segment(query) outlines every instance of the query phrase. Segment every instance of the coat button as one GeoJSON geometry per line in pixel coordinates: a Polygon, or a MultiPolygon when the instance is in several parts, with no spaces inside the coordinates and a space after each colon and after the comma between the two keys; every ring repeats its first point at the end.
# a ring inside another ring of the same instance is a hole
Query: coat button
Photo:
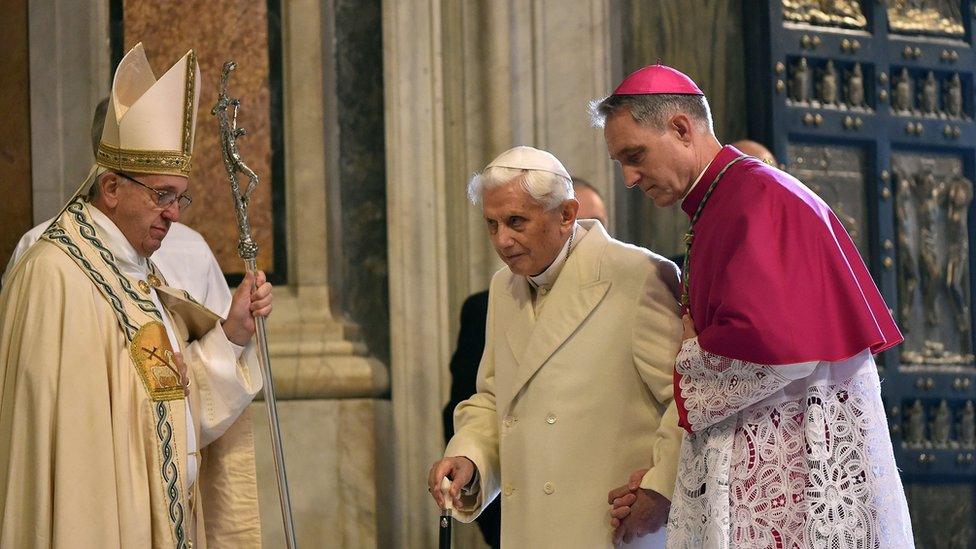
{"type": "Polygon", "coordinates": [[[539,289],[539,293],[543,295],[546,295],[549,291],[548,289],[544,287],[540,287],[539,289]]]}
{"type": "Polygon", "coordinates": [[[546,418],[546,422],[551,425],[555,423],[557,419],[556,415],[552,413],[549,413],[546,418]]]}
{"type": "Polygon", "coordinates": [[[513,416],[509,416],[504,419],[504,424],[507,428],[511,428],[517,421],[517,417],[513,416]]]}
{"type": "Polygon", "coordinates": [[[503,492],[504,496],[509,497],[513,494],[514,490],[514,488],[510,485],[505,485],[503,492]]]}
{"type": "Polygon", "coordinates": [[[546,482],[544,486],[544,492],[548,495],[550,495],[554,493],[555,489],[552,483],[550,482],[546,482]]]}

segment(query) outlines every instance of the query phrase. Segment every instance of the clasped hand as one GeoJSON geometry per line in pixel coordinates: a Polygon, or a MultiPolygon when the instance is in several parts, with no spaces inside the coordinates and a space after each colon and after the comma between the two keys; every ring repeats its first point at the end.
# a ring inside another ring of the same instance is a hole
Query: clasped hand
{"type": "Polygon", "coordinates": [[[652,490],[641,488],[640,483],[648,469],[640,469],[631,474],[628,483],[609,492],[608,497],[608,502],[611,506],[611,518],[610,522],[613,529],[613,543],[618,546],[621,542],[628,543],[634,539],[657,531],[666,524],[670,508],[670,501],[660,494],[652,490]]]}
{"type": "Polygon", "coordinates": [[[685,340],[691,339],[698,336],[694,326],[694,323],[689,313],[685,313],[682,317],[683,330],[683,334],[682,339],[685,340]]]}

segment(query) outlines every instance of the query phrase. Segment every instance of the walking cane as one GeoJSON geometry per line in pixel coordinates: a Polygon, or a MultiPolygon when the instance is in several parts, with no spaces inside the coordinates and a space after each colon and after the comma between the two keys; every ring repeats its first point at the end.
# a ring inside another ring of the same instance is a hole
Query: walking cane
{"type": "MultiPolygon", "coordinates": [[[[237,126],[237,115],[240,104],[239,98],[228,97],[227,90],[230,72],[236,69],[236,62],[226,61],[223,66],[217,103],[211,112],[219,120],[221,149],[224,165],[229,177],[238,221],[239,239],[237,248],[239,256],[243,259],[247,273],[256,273],[258,245],[252,238],[247,212],[249,200],[258,182],[258,176],[243,161],[236,145],[236,139],[246,133],[244,129],[237,126]],[[243,173],[249,181],[242,194],[236,174],[243,173]],[[228,107],[233,109],[232,116],[228,116],[228,107]]],[[[264,398],[267,408],[277,482],[287,549],[297,548],[284,462],[273,380],[270,366],[265,321],[265,317],[255,317],[256,332],[259,351],[258,355],[264,379],[264,398]]]]}
{"type": "Polygon", "coordinates": [[[450,493],[451,481],[446,476],[441,480],[440,489],[444,502],[444,508],[441,509],[439,525],[439,549],[450,549],[452,542],[452,520],[453,500],[450,493]]]}

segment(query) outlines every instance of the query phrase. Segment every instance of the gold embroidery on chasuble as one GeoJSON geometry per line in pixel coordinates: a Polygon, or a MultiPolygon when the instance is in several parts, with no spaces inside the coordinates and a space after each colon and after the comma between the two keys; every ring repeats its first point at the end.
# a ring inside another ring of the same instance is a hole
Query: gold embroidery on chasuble
{"type": "Polygon", "coordinates": [[[164,325],[160,322],[152,321],[142,326],[129,344],[129,353],[147,392],[153,401],[165,401],[182,399],[185,395],[185,372],[181,372],[177,367],[164,325]]]}

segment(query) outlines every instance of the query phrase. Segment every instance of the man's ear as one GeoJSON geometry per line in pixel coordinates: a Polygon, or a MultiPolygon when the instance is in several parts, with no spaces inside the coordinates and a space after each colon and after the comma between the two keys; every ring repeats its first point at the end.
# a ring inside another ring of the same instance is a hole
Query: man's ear
{"type": "Polygon", "coordinates": [[[571,226],[576,221],[578,212],[580,205],[579,201],[575,198],[570,198],[563,202],[561,210],[561,224],[565,226],[571,226]]]}
{"type": "Polygon", "coordinates": [[[687,115],[679,112],[669,119],[669,130],[675,133],[679,140],[686,143],[690,143],[692,139],[693,127],[693,123],[687,115]]]}
{"type": "Polygon", "coordinates": [[[110,172],[106,172],[98,178],[94,184],[99,186],[99,190],[96,196],[104,205],[110,208],[116,207],[120,200],[119,194],[121,189],[121,178],[117,174],[110,172]]]}

